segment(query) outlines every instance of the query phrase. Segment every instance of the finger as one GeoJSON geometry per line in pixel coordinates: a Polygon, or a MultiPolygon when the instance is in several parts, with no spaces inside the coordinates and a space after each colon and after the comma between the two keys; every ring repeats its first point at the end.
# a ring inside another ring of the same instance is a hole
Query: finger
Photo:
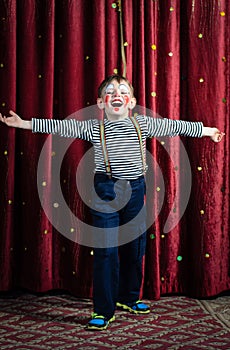
{"type": "Polygon", "coordinates": [[[221,133],[219,136],[218,134],[217,141],[218,142],[220,142],[222,140],[223,136],[221,133]]]}

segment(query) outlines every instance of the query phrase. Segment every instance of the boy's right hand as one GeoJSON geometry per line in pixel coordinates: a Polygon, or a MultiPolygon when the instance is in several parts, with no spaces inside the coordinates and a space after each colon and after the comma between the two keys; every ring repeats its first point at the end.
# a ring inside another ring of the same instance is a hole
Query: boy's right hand
{"type": "Polygon", "coordinates": [[[0,112],[0,121],[6,124],[7,126],[12,127],[27,129],[31,129],[31,121],[26,121],[20,118],[14,111],[10,110],[9,112],[10,116],[9,117],[3,116],[0,112]]]}

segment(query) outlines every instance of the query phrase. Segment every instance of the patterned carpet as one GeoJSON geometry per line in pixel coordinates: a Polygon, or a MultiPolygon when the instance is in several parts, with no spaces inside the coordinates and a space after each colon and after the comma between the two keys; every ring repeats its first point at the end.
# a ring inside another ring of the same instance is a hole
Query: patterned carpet
{"type": "Polygon", "coordinates": [[[25,293],[16,295],[0,295],[0,349],[36,350],[63,349],[77,350],[118,349],[169,349],[173,350],[180,349],[209,349],[230,349],[230,296],[224,296],[210,300],[198,300],[185,297],[163,297],[158,301],[147,302],[151,304],[151,314],[143,316],[135,316],[122,311],[116,311],[116,319],[106,331],[95,332],[86,330],[85,326],[92,311],[92,304],[90,300],[77,299],[70,295],[53,293],[39,296],[25,293]]]}

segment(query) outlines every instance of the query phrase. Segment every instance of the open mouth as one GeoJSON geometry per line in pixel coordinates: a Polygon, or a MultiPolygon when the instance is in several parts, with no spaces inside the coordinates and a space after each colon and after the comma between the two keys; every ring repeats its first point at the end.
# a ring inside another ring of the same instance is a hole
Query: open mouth
{"type": "Polygon", "coordinates": [[[114,107],[121,107],[123,104],[123,102],[119,100],[115,100],[110,104],[114,107]]]}

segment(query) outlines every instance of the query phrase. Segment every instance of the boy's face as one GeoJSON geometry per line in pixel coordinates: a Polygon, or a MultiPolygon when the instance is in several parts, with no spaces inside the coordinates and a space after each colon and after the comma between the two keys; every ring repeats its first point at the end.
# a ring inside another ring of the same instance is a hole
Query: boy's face
{"type": "Polygon", "coordinates": [[[126,81],[119,81],[113,80],[107,84],[102,92],[102,96],[97,99],[97,104],[100,109],[104,109],[108,119],[113,120],[123,119],[129,116],[129,110],[134,108],[136,104],[136,99],[133,97],[131,88],[129,86],[126,81]]]}

